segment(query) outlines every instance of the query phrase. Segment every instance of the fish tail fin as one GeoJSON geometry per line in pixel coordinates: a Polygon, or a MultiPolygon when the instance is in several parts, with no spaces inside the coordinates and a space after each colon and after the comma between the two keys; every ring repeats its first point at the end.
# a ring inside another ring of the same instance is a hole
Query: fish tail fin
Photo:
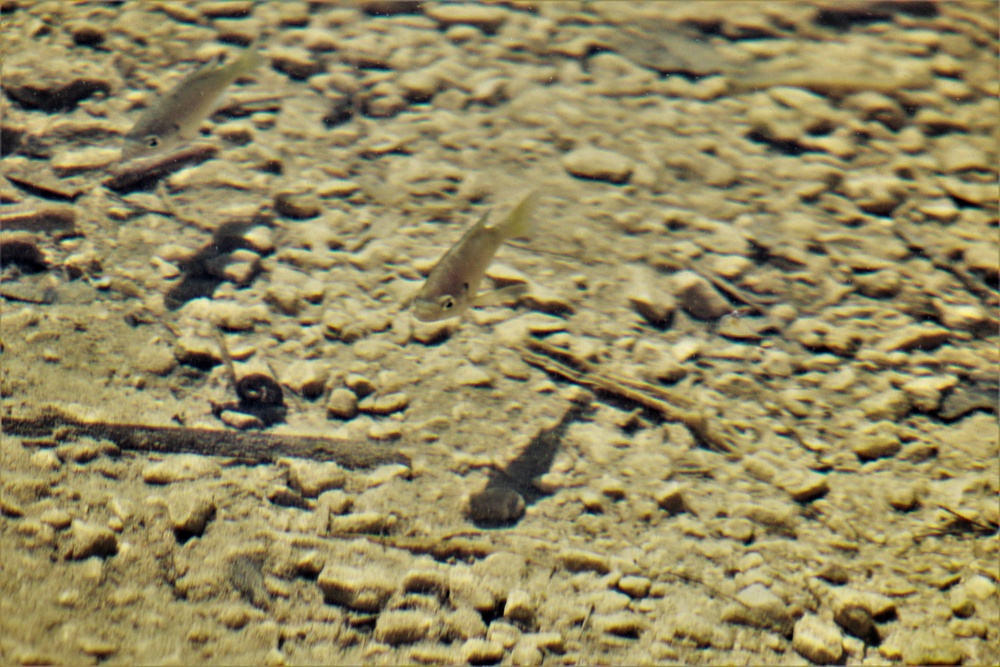
{"type": "Polygon", "coordinates": [[[238,76],[250,73],[262,65],[266,60],[259,47],[259,43],[255,41],[236,59],[232,63],[232,67],[238,76]]]}
{"type": "Polygon", "coordinates": [[[533,231],[531,217],[539,198],[538,190],[534,190],[524,197],[520,203],[513,209],[504,222],[500,225],[500,229],[505,239],[530,237],[533,231]]]}

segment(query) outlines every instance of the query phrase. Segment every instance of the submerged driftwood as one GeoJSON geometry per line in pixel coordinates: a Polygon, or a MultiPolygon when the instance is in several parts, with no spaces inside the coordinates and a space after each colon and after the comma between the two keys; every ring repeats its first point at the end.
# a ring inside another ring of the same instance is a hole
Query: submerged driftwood
{"type": "Polygon", "coordinates": [[[252,462],[267,462],[286,457],[304,458],[320,461],[334,461],[348,469],[365,468],[394,463],[409,465],[409,458],[401,452],[388,446],[362,441],[349,442],[314,436],[291,435],[198,428],[158,426],[85,420],[54,410],[31,416],[3,416],[2,433],[29,438],[47,438],[47,444],[84,437],[112,442],[123,450],[171,454],[184,453],[235,458],[252,462]]]}

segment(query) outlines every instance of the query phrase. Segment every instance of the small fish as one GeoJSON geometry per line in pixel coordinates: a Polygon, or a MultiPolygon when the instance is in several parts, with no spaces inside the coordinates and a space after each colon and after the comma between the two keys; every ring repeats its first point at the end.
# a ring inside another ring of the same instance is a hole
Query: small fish
{"type": "Polygon", "coordinates": [[[517,205],[503,222],[490,226],[486,225],[487,212],[439,261],[431,271],[426,281],[414,299],[414,315],[419,321],[430,322],[459,316],[471,307],[497,304],[524,294],[526,286],[516,285],[477,294],[480,282],[499,247],[506,240],[528,235],[530,215],[537,202],[537,192],[532,192],[517,205]]]}
{"type": "Polygon", "coordinates": [[[222,64],[220,59],[215,59],[194,71],[146,110],[126,136],[121,158],[126,161],[146,157],[175,147],[194,136],[201,122],[213,111],[226,88],[239,77],[254,70],[263,62],[263,57],[255,47],[251,47],[239,57],[227,64],[222,64]]]}

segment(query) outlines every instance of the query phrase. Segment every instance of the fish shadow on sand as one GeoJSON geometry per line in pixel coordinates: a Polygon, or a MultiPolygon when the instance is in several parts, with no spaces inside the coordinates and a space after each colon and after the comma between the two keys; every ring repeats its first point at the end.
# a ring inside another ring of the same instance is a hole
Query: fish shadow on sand
{"type": "MultiPolygon", "coordinates": [[[[253,249],[251,244],[243,236],[247,230],[258,223],[254,221],[222,224],[213,234],[212,240],[204,246],[192,257],[180,265],[183,276],[180,282],[171,288],[165,297],[165,304],[170,311],[177,310],[190,300],[202,297],[210,298],[218,286],[227,279],[225,272],[226,266],[238,260],[232,256],[235,251],[243,249],[253,249]]],[[[239,286],[245,286],[251,283],[260,272],[259,259],[254,262],[248,277],[239,286]]]]}
{"type": "Polygon", "coordinates": [[[470,518],[478,528],[500,528],[513,526],[522,518],[525,507],[550,494],[543,491],[533,484],[533,480],[549,471],[568,428],[571,423],[580,419],[587,410],[589,406],[573,405],[554,426],[540,430],[520,454],[503,469],[491,468],[485,488],[470,498],[470,518]]]}

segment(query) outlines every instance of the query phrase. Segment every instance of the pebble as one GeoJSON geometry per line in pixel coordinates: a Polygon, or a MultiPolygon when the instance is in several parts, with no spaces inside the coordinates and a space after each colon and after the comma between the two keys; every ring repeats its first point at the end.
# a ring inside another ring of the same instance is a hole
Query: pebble
{"type": "Polygon", "coordinates": [[[195,493],[186,488],[171,494],[167,506],[172,527],[179,540],[183,541],[192,536],[201,536],[209,522],[216,513],[216,503],[212,496],[200,493],[195,493]]]}
{"type": "Polygon", "coordinates": [[[331,517],[329,525],[330,533],[334,535],[351,534],[362,534],[377,535],[384,534],[395,524],[395,517],[377,512],[359,512],[340,516],[331,517]]]}
{"type": "Polygon", "coordinates": [[[858,406],[866,417],[873,421],[899,421],[909,413],[911,405],[908,396],[905,392],[895,389],[889,389],[874,394],[863,399],[858,406]]]}
{"type": "Polygon", "coordinates": [[[980,242],[969,245],[963,252],[963,260],[969,269],[983,274],[991,283],[996,281],[1000,272],[1000,258],[998,255],[995,244],[989,243],[980,242]]]}
{"type": "Polygon", "coordinates": [[[635,168],[634,162],[629,158],[616,152],[600,149],[587,147],[574,150],[563,156],[562,165],[567,172],[576,177],[609,182],[615,184],[622,184],[628,181],[635,168]]]}
{"type": "Polygon", "coordinates": [[[174,353],[165,345],[151,344],[143,347],[135,358],[135,368],[142,372],[146,372],[161,376],[165,376],[171,373],[177,365],[177,360],[174,353]]]}
{"type": "Polygon", "coordinates": [[[268,56],[274,69],[285,74],[290,78],[297,81],[303,81],[314,75],[322,73],[325,69],[323,63],[314,57],[312,52],[302,47],[278,46],[271,46],[268,50],[268,56]]]}
{"type": "Polygon", "coordinates": [[[250,16],[253,10],[254,3],[250,0],[215,0],[202,3],[198,5],[198,9],[204,17],[211,19],[214,18],[244,18],[250,16]]]}
{"type": "Polygon", "coordinates": [[[910,403],[915,409],[926,412],[935,412],[939,407],[943,393],[952,389],[959,383],[956,376],[949,375],[947,376],[933,376],[917,378],[904,383],[901,388],[908,398],[910,403]]]}
{"type": "Polygon", "coordinates": [[[648,621],[642,616],[633,612],[624,611],[610,614],[594,614],[591,618],[590,622],[595,631],[602,633],[630,639],[638,639],[648,627],[648,621]]]}
{"type": "Polygon", "coordinates": [[[471,665],[490,665],[499,663],[504,656],[505,648],[500,642],[477,638],[471,638],[466,641],[462,647],[462,655],[465,661],[471,665]]]}
{"type": "Polygon", "coordinates": [[[342,488],[347,480],[346,472],[335,462],[317,462],[305,459],[282,459],[282,464],[288,467],[288,485],[307,498],[315,498],[325,491],[342,488]]]}
{"type": "Polygon", "coordinates": [[[374,634],[375,640],[395,646],[415,643],[423,640],[428,637],[433,626],[433,617],[423,612],[415,610],[392,610],[381,613],[376,622],[374,634]]]}
{"type": "Polygon", "coordinates": [[[480,367],[464,364],[452,372],[452,381],[454,385],[459,386],[484,387],[491,387],[494,383],[494,378],[487,372],[480,367]]]}
{"type": "Polygon", "coordinates": [[[647,577],[631,575],[627,575],[619,579],[617,586],[619,590],[633,598],[644,598],[649,594],[652,584],[651,580],[647,577]]]}
{"type": "Polygon", "coordinates": [[[789,494],[791,498],[797,502],[803,503],[810,502],[825,495],[829,490],[827,476],[814,471],[790,467],[782,469],[774,478],[774,484],[789,494]]]}
{"type": "Polygon", "coordinates": [[[534,622],[536,611],[530,593],[522,589],[514,589],[508,593],[503,613],[503,618],[526,625],[530,625],[534,622]]]}
{"type": "Polygon", "coordinates": [[[215,461],[206,457],[190,454],[171,455],[166,461],[147,464],[142,470],[142,476],[144,481],[149,484],[168,484],[176,482],[187,481],[209,477],[218,477],[221,473],[221,466],[215,461]]]}
{"type": "Polygon", "coordinates": [[[919,501],[913,485],[905,484],[894,484],[889,490],[886,497],[888,504],[894,509],[898,511],[905,512],[911,511],[919,506],[919,501]]]}
{"type": "Polygon", "coordinates": [[[846,587],[830,589],[831,605],[835,614],[849,607],[859,607],[876,619],[893,615],[896,611],[896,606],[892,599],[884,595],[868,591],[861,591],[846,587]]]}
{"type": "Polygon", "coordinates": [[[478,493],[470,495],[468,507],[468,516],[475,524],[492,526],[509,525],[515,523],[523,516],[525,509],[525,500],[519,492],[510,487],[489,487],[478,493]]]}
{"type": "Polygon", "coordinates": [[[370,565],[362,568],[327,564],[320,573],[317,582],[327,603],[341,605],[357,611],[372,613],[379,611],[395,590],[395,586],[388,574],[370,565]]]}
{"type": "Polygon", "coordinates": [[[824,620],[812,614],[806,614],[795,623],[793,633],[792,645],[793,649],[812,663],[826,665],[839,663],[843,655],[843,636],[835,624],[824,620]]]}
{"type": "Polygon", "coordinates": [[[358,399],[354,392],[345,388],[337,388],[331,392],[330,396],[326,404],[327,415],[332,418],[347,420],[353,419],[358,414],[358,399]]]}
{"type": "Polygon", "coordinates": [[[406,409],[409,404],[409,399],[408,395],[402,392],[396,392],[383,395],[374,394],[367,396],[358,403],[358,410],[363,413],[377,415],[389,415],[406,409]]]}
{"type": "Polygon", "coordinates": [[[67,511],[56,508],[52,508],[42,513],[37,519],[42,523],[48,524],[57,530],[62,530],[70,526],[73,520],[71,515],[67,511]]]}
{"type": "Polygon", "coordinates": [[[847,606],[837,610],[834,615],[834,621],[849,634],[869,644],[877,644],[881,641],[878,630],[870,613],[861,607],[853,606],[847,606]]]}
{"type": "Polygon", "coordinates": [[[296,393],[310,399],[318,398],[323,392],[330,375],[329,366],[325,362],[314,360],[297,360],[284,368],[280,374],[280,381],[296,393]]]}
{"type": "Polygon", "coordinates": [[[872,433],[860,434],[852,446],[852,450],[857,457],[863,461],[867,461],[895,456],[901,449],[901,444],[898,436],[893,432],[886,430],[879,430],[872,433]]]}
{"type": "Polygon", "coordinates": [[[100,62],[93,59],[74,57],[65,49],[36,42],[31,49],[16,50],[5,58],[3,90],[6,95],[30,109],[40,109],[47,112],[68,111],[76,108],[79,102],[97,93],[107,95],[122,88],[122,82],[114,67],[108,66],[107,61],[100,62]]]}
{"type": "Polygon", "coordinates": [[[698,319],[709,321],[718,319],[732,311],[734,307],[705,279],[693,271],[680,271],[673,276],[673,283],[674,291],[682,308],[692,316],[698,319]]]}
{"type": "Polygon", "coordinates": [[[994,169],[994,161],[989,158],[984,150],[970,141],[970,136],[943,135],[935,141],[934,151],[943,171],[948,173],[974,170],[989,172],[994,169]]]}
{"type": "Polygon", "coordinates": [[[102,169],[118,161],[122,155],[118,149],[108,148],[92,147],[85,149],[60,153],[53,156],[50,162],[52,169],[58,176],[62,177],[97,169],[102,169]]]}
{"type": "Polygon", "coordinates": [[[490,34],[494,33],[508,18],[510,14],[505,8],[477,3],[459,4],[443,3],[427,6],[424,10],[425,14],[446,28],[458,24],[472,25],[490,34]]]}
{"type": "Polygon", "coordinates": [[[526,640],[522,637],[512,649],[510,656],[511,664],[526,667],[536,667],[543,664],[544,660],[544,654],[531,639],[526,640]]]}
{"type": "Polygon", "coordinates": [[[906,192],[906,187],[898,178],[879,174],[856,173],[849,173],[842,185],[844,194],[856,204],[862,211],[876,215],[889,215],[901,202],[906,192]]]}
{"type": "Polygon", "coordinates": [[[672,320],[676,309],[676,302],[672,295],[662,286],[657,284],[655,272],[650,267],[633,267],[631,279],[624,295],[634,310],[648,322],[656,327],[664,328],[668,326],[672,320]]]}
{"type": "Polygon", "coordinates": [[[314,192],[300,189],[282,191],[276,194],[274,200],[274,209],[277,214],[292,219],[308,219],[316,217],[321,213],[322,207],[319,198],[314,192]]]}
{"type": "Polygon", "coordinates": [[[579,572],[592,571],[601,574],[607,574],[611,569],[610,561],[607,556],[593,552],[576,549],[564,549],[559,553],[558,558],[563,567],[572,572],[579,572]]]}
{"type": "Polygon", "coordinates": [[[229,561],[227,577],[229,582],[238,593],[249,603],[260,609],[269,609],[271,602],[271,596],[266,586],[259,557],[253,554],[243,553],[235,556],[229,561]]]}
{"type": "Polygon", "coordinates": [[[906,326],[882,339],[876,346],[877,350],[885,352],[918,350],[929,350],[937,348],[951,338],[951,333],[946,329],[933,325],[927,324],[915,325],[906,326]]]}
{"type": "Polygon", "coordinates": [[[896,296],[901,290],[903,286],[903,279],[897,271],[885,269],[874,273],[855,276],[854,281],[860,293],[871,298],[884,299],[896,296]]]}
{"type": "Polygon", "coordinates": [[[265,425],[261,419],[254,415],[234,410],[224,410],[219,413],[219,420],[228,426],[238,430],[257,430],[263,428],[265,425]]]}
{"type": "Polygon", "coordinates": [[[674,617],[668,633],[660,634],[666,640],[675,639],[686,640],[699,648],[706,648],[712,646],[722,649],[732,648],[732,640],[717,624],[691,612],[681,612],[674,617]]]}
{"type": "Polygon", "coordinates": [[[898,642],[902,644],[902,658],[904,663],[908,665],[957,665],[963,662],[965,654],[960,643],[943,632],[934,628],[922,628],[907,633],[905,639],[900,638],[898,642]]]}
{"type": "Polygon", "coordinates": [[[671,482],[658,489],[654,494],[654,499],[659,507],[672,515],[674,515],[690,511],[688,506],[683,497],[683,493],[687,487],[681,483],[671,482]]]}
{"type": "Polygon", "coordinates": [[[949,303],[941,299],[934,299],[934,308],[937,312],[942,324],[951,329],[955,329],[959,331],[969,331],[979,328],[989,317],[986,312],[979,304],[971,303],[949,303]]]}
{"type": "Polygon", "coordinates": [[[791,615],[785,602],[764,585],[756,583],[745,588],[736,595],[737,599],[741,604],[735,604],[725,607],[722,613],[722,620],[728,622],[763,628],[785,628],[790,626],[791,620],[791,615]]]}
{"type": "Polygon", "coordinates": [[[70,531],[70,543],[67,558],[75,560],[82,560],[93,556],[102,557],[112,556],[118,552],[118,537],[110,528],[92,523],[79,520],[73,520],[70,531]]]}
{"type": "Polygon", "coordinates": [[[214,366],[223,362],[216,343],[210,339],[184,334],[177,339],[174,346],[174,356],[179,363],[202,368],[214,366]]]}

